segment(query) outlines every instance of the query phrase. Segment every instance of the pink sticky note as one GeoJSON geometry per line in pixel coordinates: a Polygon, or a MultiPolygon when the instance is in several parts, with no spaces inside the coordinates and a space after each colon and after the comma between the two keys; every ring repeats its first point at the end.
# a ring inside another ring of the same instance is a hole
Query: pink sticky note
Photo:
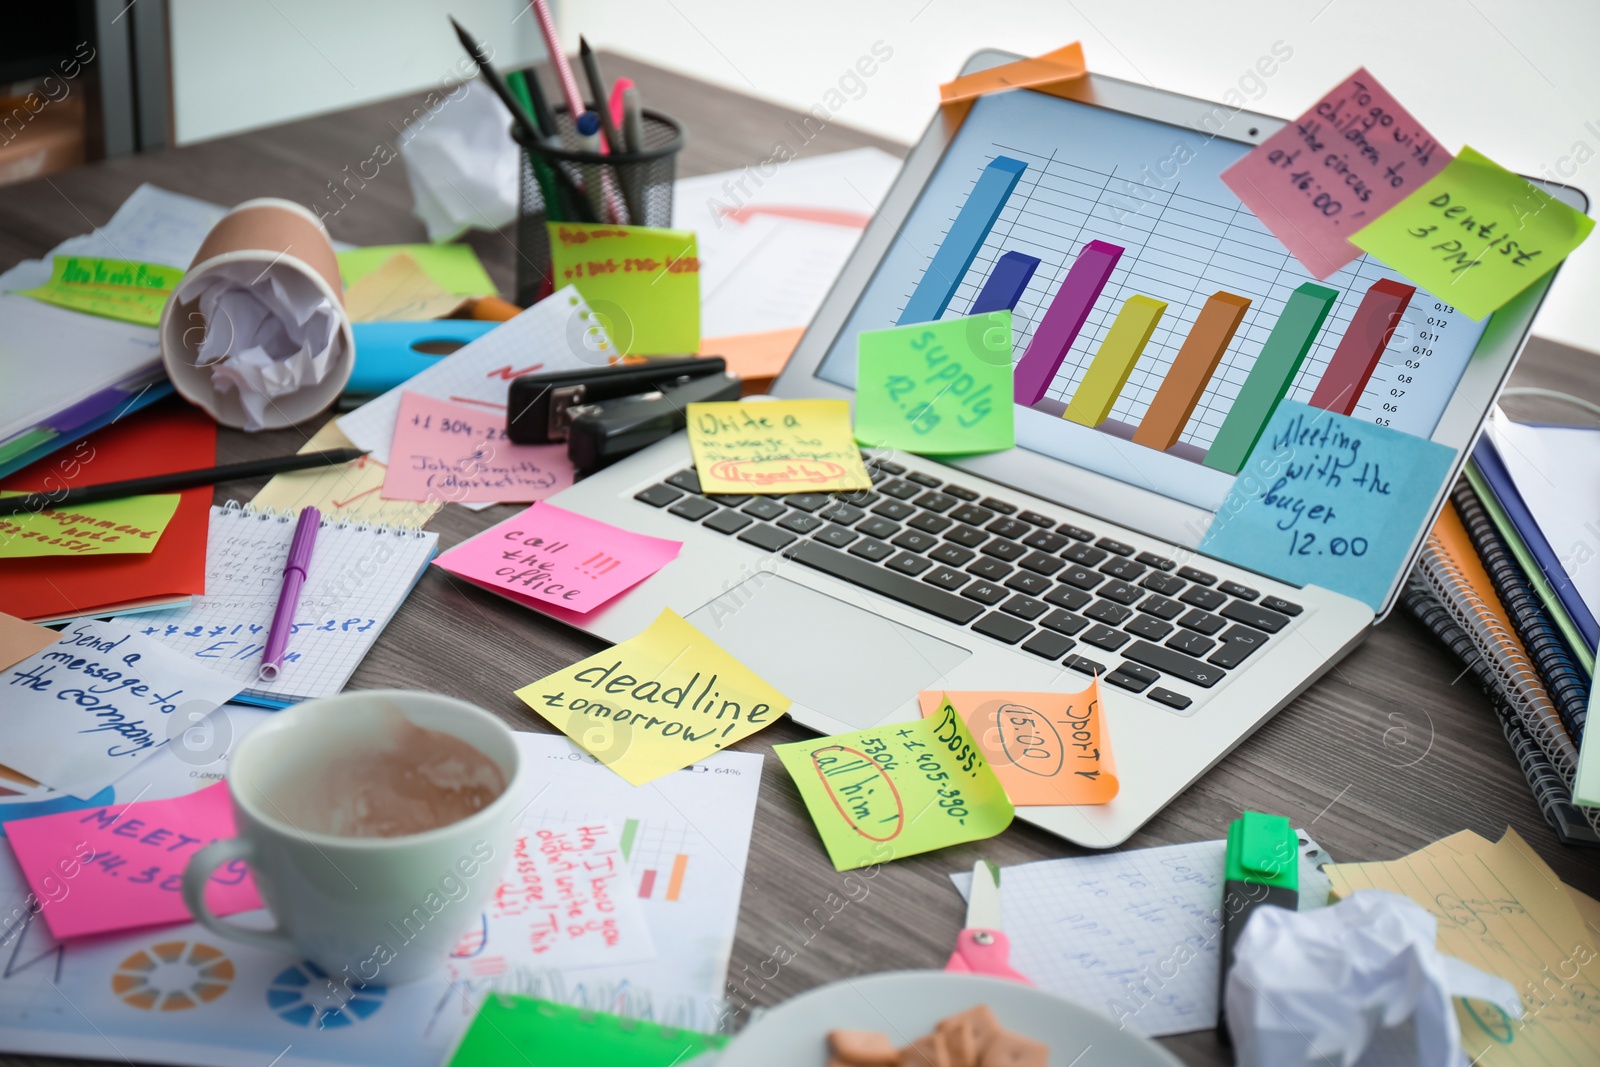
{"type": "MultiPolygon", "coordinates": [[[[208,842],[236,834],[227,784],[221,782],[182,797],[76,810],[8,822],[4,830],[52,934],[60,939],[152,925],[184,922],[192,919],[181,897],[182,876],[189,859],[208,842]]],[[[222,916],[263,906],[243,861],[235,861],[214,872],[206,902],[222,916]]]]}
{"type": "Polygon", "coordinates": [[[381,498],[385,499],[451,502],[528,502],[542,500],[573,484],[576,476],[564,445],[516,445],[507,440],[504,413],[480,409],[410,392],[403,392],[381,498]]]}
{"type": "Polygon", "coordinates": [[[536,503],[525,511],[481,533],[438,557],[434,562],[446,570],[491,591],[535,609],[587,613],[651,575],[677,556],[681,542],[634,533],[547,503],[536,503]]]}
{"type": "Polygon", "coordinates": [[[1391,208],[1443,169],[1453,158],[1364,67],[1342,82],[1297,120],[1286,125],[1221,174],[1225,183],[1315,278],[1322,279],[1362,255],[1347,239],[1391,208]]]}

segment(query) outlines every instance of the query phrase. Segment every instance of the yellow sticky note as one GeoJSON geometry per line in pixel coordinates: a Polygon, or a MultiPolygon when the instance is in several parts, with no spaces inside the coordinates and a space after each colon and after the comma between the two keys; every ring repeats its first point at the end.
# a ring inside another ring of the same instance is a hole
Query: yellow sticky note
{"type": "MultiPolygon", "coordinates": [[[[418,502],[382,499],[381,494],[387,471],[386,465],[367,456],[352,463],[274,475],[251,502],[254,507],[298,513],[305,506],[315,506],[326,516],[343,521],[356,521],[420,529],[439,509],[443,501],[418,502]]],[[[300,449],[301,453],[353,447],[353,443],[339,429],[336,421],[330,420],[300,449]]]]}
{"type": "MultiPolygon", "coordinates": [[[[51,507],[40,511],[0,516],[0,559],[53,556],[82,556],[151,553],[171,519],[181,498],[178,493],[129,497],[113,501],[74,506],[51,507]]],[[[0,498],[10,498],[25,494],[6,492],[0,498]]]]}
{"type": "Polygon", "coordinates": [[[1075,693],[981,691],[953,692],[924,691],[918,694],[923,717],[939,716],[946,702],[957,709],[1014,806],[1104,804],[1115,798],[1119,788],[1109,735],[1106,730],[1097,678],[1086,689],[1075,693]]]}
{"type": "Polygon", "coordinates": [[[788,710],[791,702],[672,610],[666,609],[648,629],[631,639],[516,691],[516,695],[570,738],[633,785],[640,785],[703,759],[774,722],[788,710]]]}
{"type": "Polygon", "coordinates": [[[872,484],[851,431],[848,401],[815,399],[806,400],[693,403],[687,406],[687,426],[691,448],[702,489],[709,493],[777,494],[870,489],[872,484]]]}
{"type": "Polygon", "coordinates": [[[474,297],[495,294],[496,289],[476,253],[469,245],[457,243],[372,246],[337,252],[338,265],[346,287],[354,286],[366,276],[379,268],[398,252],[408,254],[429,277],[450,293],[464,297],[474,297]]]}
{"type": "Polygon", "coordinates": [[[1550,271],[1585,240],[1595,225],[1592,219],[1555,199],[1467,146],[1449,165],[1390,210],[1350,238],[1352,243],[1475,320],[1484,318],[1550,271]]]}
{"type": "Polygon", "coordinates": [[[54,256],[51,278],[45,285],[19,292],[35,299],[77,311],[149,326],[156,326],[168,297],[185,272],[178,268],[126,260],[80,256],[54,256]]]}
{"type": "Polygon", "coordinates": [[[397,321],[420,321],[442,318],[460,306],[466,298],[448,291],[426,272],[412,255],[401,251],[391,256],[379,267],[349,286],[344,295],[345,308],[352,322],[397,321]]]}
{"type": "Polygon", "coordinates": [[[909,722],[892,723],[853,733],[775,746],[775,750],[798,787],[836,870],[847,870],[996,835],[1010,825],[1015,809],[958,712],[945,700],[935,716],[909,722]]]}
{"type": "Polygon", "coordinates": [[[573,283],[623,355],[689,355],[700,348],[700,267],[695,234],[691,231],[602,224],[547,223],[555,288],[573,283]]]}

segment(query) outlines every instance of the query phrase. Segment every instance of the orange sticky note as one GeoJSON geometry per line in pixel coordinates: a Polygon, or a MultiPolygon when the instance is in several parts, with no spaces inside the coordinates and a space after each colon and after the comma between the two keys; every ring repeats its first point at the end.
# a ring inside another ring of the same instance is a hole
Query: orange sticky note
{"type": "Polygon", "coordinates": [[[940,86],[941,104],[948,105],[970,100],[989,93],[1015,88],[1028,88],[1048,93],[1051,86],[1083,77],[1087,71],[1081,43],[1075,42],[1045,54],[962,76],[940,86]]]}
{"type": "Polygon", "coordinates": [[[919,704],[924,718],[937,714],[946,698],[957,709],[1012,802],[1016,807],[1107,803],[1117,795],[1118,785],[1109,735],[1104,725],[1098,679],[1078,693],[982,691],[920,691],[919,704]]]}
{"type": "Polygon", "coordinates": [[[53,630],[27,622],[5,613],[0,613],[0,669],[7,668],[28,658],[57,641],[60,635],[53,630]]]}

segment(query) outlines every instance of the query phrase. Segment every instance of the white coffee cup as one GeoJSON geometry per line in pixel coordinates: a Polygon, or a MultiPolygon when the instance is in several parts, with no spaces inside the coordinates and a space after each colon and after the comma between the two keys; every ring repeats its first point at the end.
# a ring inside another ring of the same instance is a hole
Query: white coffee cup
{"type": "Polygon", "coordinates": [[[505,868],[512,846],[517,803],[527,771],[510,728],[489,712],[448,696],[414,691],[359,691],[303,703],[279,713],[242,739],[231,758],[227,777],[239,836],[213,842],[191,857],[183,878],[183,897],[194,919],[218,936],[307,958],[338,982],[396,984],[421,978],[442,965],[462,934],[477,920],[505,868]],[[395,709],[417,726],[449,734],[477,748],[497,764],[507,784],[503,792],[482,809],[458,821],[420,833],[394,837],[350,837],[297,829],[282,816],[262,786],[279,779],[284,769],[328,745],[354,745],[376,736],[395,709]],[[213,870],[240,858],[250,867],[256,886],[277,924],[273,930],[256,930],[219,919],[205,904],[204,891],[213,870]]]}

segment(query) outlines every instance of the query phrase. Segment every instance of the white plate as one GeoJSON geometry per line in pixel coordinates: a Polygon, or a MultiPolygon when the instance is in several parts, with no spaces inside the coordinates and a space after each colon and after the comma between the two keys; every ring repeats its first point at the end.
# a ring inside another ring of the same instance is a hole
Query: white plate
{"type": "Polygon", "coordinates": [[[826,1032],[835,1029],[864,1029],[884,1032],[900,1047],[931,1031],[938,1020],[979,1004],[987,1004],[1006,1028],[1050,1046],[1050,1067],[1181,1067],[1180,1061],[1149,1039],[1119,1029],[1111,1020],[1073,1003],[1026,985],[1001,979],[939,971],[899,971],[837,981],[772,1007],[726,1047],[717,1067],[827,1067],[826,1032]]]}

